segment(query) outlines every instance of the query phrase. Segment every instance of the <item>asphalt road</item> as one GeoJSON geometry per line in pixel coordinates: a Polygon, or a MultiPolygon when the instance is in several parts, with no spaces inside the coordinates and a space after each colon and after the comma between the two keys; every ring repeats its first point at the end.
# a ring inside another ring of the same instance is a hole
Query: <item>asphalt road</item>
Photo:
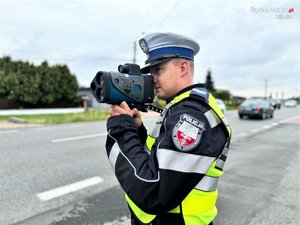
{"type": "MultiPolygon", "coordinates": [[[[129,224],[128,213],[122,192],[109,166],[104,147],[106,136],[106,121],[99,122],[80,123],[11,129],[0,129],[0,224],[37,224],[41,225],[46,224],[58,225],[77,224],[93,225],[100,224],[129,224]]],[[[300,144],[300,107],[296,108],[286,108],[276,111],[273,119],[261,120],[239,119],[236,111],[227,111],[227,117],[233,129],[233,137],[230,154],[225,169],[225,173],[219,184],[220,195],[218,202],[219,214],[215,221],[215,225],[296,224],[300,220],[299,209],[300,211],[299,188],[300,175],[298,171],[300,144]]],[[[145,124],[150,130],[153,125],[155,118],[145,118],[145,124]]]]}

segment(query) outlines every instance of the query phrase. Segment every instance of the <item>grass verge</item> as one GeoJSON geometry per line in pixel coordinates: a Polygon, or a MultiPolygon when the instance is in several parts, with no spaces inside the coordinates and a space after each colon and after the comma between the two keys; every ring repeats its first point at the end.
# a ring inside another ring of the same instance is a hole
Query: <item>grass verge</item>
{"type": "MultiPolygon", "coordinates": [[[[90,109],[85,112],[79,113],[58,114],[53,114],[33,115],[21,115],[13,116],[20,118],[25,119],[27,123],[38,124],[60,124],[64,123],[81,122],[82,122],[104,120],[108,119],[109,111],[105,110],[92,110],[90,109]]],[[[0,116],[0,121],[3,120],[9,120],[10,116],[0,116]]]]}

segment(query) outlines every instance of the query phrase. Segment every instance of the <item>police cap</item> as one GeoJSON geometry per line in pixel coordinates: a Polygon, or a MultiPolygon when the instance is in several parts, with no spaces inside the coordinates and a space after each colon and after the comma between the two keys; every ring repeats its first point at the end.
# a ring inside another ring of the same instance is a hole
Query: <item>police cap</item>
{"type": "Polygon", "coordinates": [[[142,74],[146,74],[150,72],[150,67],[156,65],[160,64],[167,61],[172,58],[184,58],[194,60],[194,56],[198,53],[200,48],[199,44],[195,41],[188,37],[177,34],[171,33],[152,33],[143,37],[139,40],[139,44],[143,52],[147,54],[147,59],[145,62],[146,66],[142,69],[142,74]]]}

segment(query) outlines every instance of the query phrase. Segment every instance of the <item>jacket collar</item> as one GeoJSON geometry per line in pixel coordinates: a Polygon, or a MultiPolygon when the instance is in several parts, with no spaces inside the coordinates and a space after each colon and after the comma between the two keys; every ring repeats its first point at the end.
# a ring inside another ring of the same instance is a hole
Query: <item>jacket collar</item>
{"type": "Polygon", "coordinates": [[[194,88],[198,87],[205,88],[205,84],[197,83],[199,84],[194,84],[187,87],[178,92],[176,95],[166,100],[167,105],[169,102],[170,102],[176,97],[185,92],[193,89],[194,88]]]}

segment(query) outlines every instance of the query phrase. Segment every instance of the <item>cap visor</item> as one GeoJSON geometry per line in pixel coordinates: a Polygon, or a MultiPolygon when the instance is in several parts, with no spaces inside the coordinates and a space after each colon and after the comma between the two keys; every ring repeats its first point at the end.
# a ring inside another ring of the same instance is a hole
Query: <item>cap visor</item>
{"type": "Polygon", "coordinates": [[[147,65],[141,69],[142,74],[149,74],[150,72],[150,68],[153,66],[155,66],[165,62],[173,58],[164,58],[166,59],[156,60],[152,62],[151,62],[147,65]]]}

